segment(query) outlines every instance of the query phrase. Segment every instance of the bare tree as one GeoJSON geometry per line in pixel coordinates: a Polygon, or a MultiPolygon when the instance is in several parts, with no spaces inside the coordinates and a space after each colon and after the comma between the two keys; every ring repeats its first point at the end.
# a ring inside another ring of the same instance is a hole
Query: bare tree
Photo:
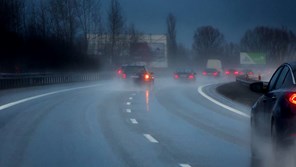
{"type": "Polygon", "coordinates": [[[117,1],[119,0],[111,0],[110,7],[108,13],[108,30],[110,35],[110,39],[109,39],[111,44],[110,53],[111,51],[110,56],[109,63],[112,64],[114,63],[114,58],[116,58],[119,54],[120,50],[116,49],[117,45],[118,44],[120,39],[120,35],[123,33],[125,20],[124,19],[122,14],[122,10],[119,2],[117,1]]]}
{"type": "Polygon", "coordinates": [[[239,64],[240,48],[239,44],[235,43],[231,43],[233,42],[225,44],[224,49],[224,58],[225,62],[222,62],[226,65],[231,66],[236,66],[234,65],[239,64]]]}
{"type": "Polygon", "coordinates": [[[9,31],[12,32],[20,33],[22,31],[23,27],[22,21],[23,17],[22,17],[24,10],[24,1],[20,0],[0,0],[0,16],[1,28],[9,31]]]}
{"type": "Polygon", "coordinates": [[[39,35],[44,38],[49,38],[47,37],[51,36],[52,29],[51,22],[52,24],[50,17],[50,10],[48,0],[39,0],[39,3],[37,9],[37,21],[38,25],[39,35]]]}
{"type": "Polygon", "coordinates": [[[101,4],[100,0],[74,0],[76,12],[79,24],[79,26],[81,29],[83,33],[83,38],[85,45],[85,50],[87,47],[87,40],[88,34],[100,34],[102,33],[101,16],[100,10],[101,4]]]}
{"type": "Polygon", "coordinates": [[[178,46],[177,51],[177,55],[176,59],[178,63],[178,64],[175,65],[179,66],[193,66],[193,65],[190,55],[190,50],[183,45],[184,44],[179,43],[178,46]]]}
{"type": "Polygon", "coordinates": [[[37,35],[37,31],[38,27],[37,28],[37,23],[36,14],[37,16],[36,10],[36,6],[34,2],[32,2],[31,7],[31,11],[28,17],[29,18],[28,21],[26,29],[26,34],[28,39],[29,35],[31,38],[31,36],[35,36],[37,35]]]}
{"type": "Polygon", "coordinates": [[[130,24],[130,25],[127,29],[127,34],[128,38],[127,40],[129,47],[129,54],[130,58],[128,60],[132,61],[136,61],[136,60],[139,55],[138,51],[139,49],[140,44],[139,44],[141,40],[143,34],[140,32],[135,28],[134,24],[130,24]]]}
{"type": "Polygon", "coordinates": [[[176,34],[176,17],[172,14],[170,13],[167,17],[166,21],[167,25],[167,35],[168,49],[169,61],[169,65],[171,65],[173,66],[177,60],[177,49],[176,34]]]}
{"type": "Polygon", "coordinates": [[[142,33],[141,33],[136,29],[134,24],[130,24],[130,25],[127,29],[127,33],[129,37],[129,41],[131,44],[138,43],[141,37],[142,33]]]}
{"type": "Polygon", "coordinates": [[[24,13],[24,1],[20,0],[0,0],[0,44],[1,42],[0,49],[0,67],[3,68],[9,69],[10,67],[10,70],[17,66],[17,64],[21,58],[20,53],[22,52],[20,51],[23,40],[22,38],[24,30],[23,17],[22,17],[24,13]]]}
{"type": "Polygon", "coordinates": [[[195,32],[194,37],[193,50],[194,50],[196,54],[196,58],[200,58],[198,59],[203,62],[210,58],[221,58],[223,52],[223,48],[225,43],[225,40],[223,34],[217,29],[210,26],[199,27],[195,32]]]}
{"type": "Polygon", "coordinates": [[[50,0],[50,10],[52,22],[53,30],[56,37],[57,38],[66,42],[70,44],[74,44],[74,38],[76,34],[77,30],[77,23],[75,10],[74,1],[70,0],[62,0],[64,1],[58,0],[50,0]]]}
{"type": "Polygon", "coordinates": [[[9,72],[13,72],[19,69],[26,71],[56,70],[85,69],[97,69],[99,64],[96,58],[84,56],[83,50],[78,47],[78,42],[77,38],[81,33],[86,34],[92,32],[96,32],[100,31],[101,21],[99,12],[100,10],[99,5],[100,0],[0,0],[0,44],[0,68],[9,72]]]}

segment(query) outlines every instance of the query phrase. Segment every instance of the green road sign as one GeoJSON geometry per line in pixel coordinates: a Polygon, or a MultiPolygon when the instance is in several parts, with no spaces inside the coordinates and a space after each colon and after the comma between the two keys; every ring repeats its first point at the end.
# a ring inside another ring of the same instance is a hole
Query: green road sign
{"type": "Polygon", "coordinates": [[[240,64],[266,64],[266,55],[267,54],[258,52],[256,53],[257,52],[251,53],[241,52],[240,55],[240,64]]]}

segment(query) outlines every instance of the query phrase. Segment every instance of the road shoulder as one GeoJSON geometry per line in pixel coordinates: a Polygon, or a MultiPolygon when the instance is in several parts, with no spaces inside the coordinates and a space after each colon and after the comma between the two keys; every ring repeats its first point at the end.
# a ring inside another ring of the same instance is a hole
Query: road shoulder
{"type": "Polygon", "coordinates": [[[246,106],[251,107],[257,100],[262,94],[257,93],[253,92],[249,89],[249,87],[242,85],[236,82],[229,82],[231,83],[226,83],[218,86],[216,89],[217,93],[232,101],[239,103],[246,106]]]}

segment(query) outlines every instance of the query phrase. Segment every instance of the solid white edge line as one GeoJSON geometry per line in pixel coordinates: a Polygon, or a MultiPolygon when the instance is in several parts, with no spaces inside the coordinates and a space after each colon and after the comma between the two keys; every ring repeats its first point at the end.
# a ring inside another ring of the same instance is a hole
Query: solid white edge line
{"type": "Polygon", "coordinates": [[[149,134],[143,134],[146,139],[152,143],[159,143],[156,139],[149,134]]]}
{"type": "Polygon", "coordinates": [[[207,86],[211,85],[210,83],[209,85],[199,86],[198,88],[198,92],[204,97],[214,103],[232,112],[244,117],[249,118],[251,117],[247,114],[243,112],[228,106],[214,99],[203,92],[203,88],[207,86]]]}
{"type": "Polygon", "coordinates": [[[96,84],[96,85],[85,86],[83,87],[79,87],[67,89],[51,92],[39,95],[26,98],[24,98],[24,99],[9,103],[5,104],[0,106],[0,111],[11,107],[19,104],[33,100],[47,96],[55,94],[57,94],[71,91],[76,90],[88,88],[95,87],[99,85],[100,84],[96,84]]]}
{"type": "Polygon", "coordinates": [[[128,113],[131,113],[131,109],[126,109],[127,114],[128,113]]]}
{"type": "Polygon", "coordinates": [[[180,167],[191,167],[191,165],[187,164],[179,164],[180,167]]]}
{"type": "Polygon", "coordinates": [[[138,121],[135,119],[130,119],[131,123],[134,124],[138,124],[138,121]]]}

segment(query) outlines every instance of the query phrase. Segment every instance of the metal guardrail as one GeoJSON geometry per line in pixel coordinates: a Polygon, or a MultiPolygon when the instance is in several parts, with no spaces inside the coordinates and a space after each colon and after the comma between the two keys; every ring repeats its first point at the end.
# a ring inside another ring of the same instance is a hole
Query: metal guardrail
{"type": "Polygon", "coordinates": [[[0,73],[0,89],[14,88],[21,87],[37,86],[42,85],[56,84],[65,83],[75,82],[88,81],[94,81],[99,79],[99,73],[64,73],[60,74],[46,73],[28,73],[16,74],[0,73]]]}

